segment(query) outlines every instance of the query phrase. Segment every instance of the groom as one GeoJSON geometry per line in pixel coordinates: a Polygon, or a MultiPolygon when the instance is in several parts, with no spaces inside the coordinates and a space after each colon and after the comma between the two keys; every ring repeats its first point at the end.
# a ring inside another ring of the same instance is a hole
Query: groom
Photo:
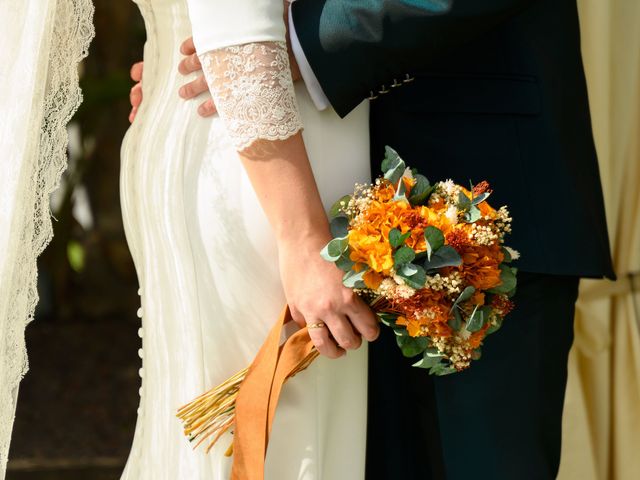
{"type": "MultiPolygon", "coordinates": [[[[490,480],[543,480],[556,478],[559,465],[567,357],[573,338],[572,324],[579,277],[613,277],[598,168],[591,130],[587,94],[581,59],[577,8],[574,0],[296,0],[289,17],[292,48],[303,80],[319,109],[330,105],[343,117],[367,97],[371,103],[370,129],[373,172],[378,172],[385,145],[391,145],[409,163],[435,181],[450,178],[462,184],[487,180],[494,190],[493,204],[508,205],[514,219],[510,244],[521,252],[516,310],[508,316],[501,331],[487,339],[482,359],[465,372],[445,377],[431,377],[402,357],[389,330],[370,346],[367,480],[485,479],[490,480]]],[[[181,93],[187,99],[207,89],[201,78],[185,86],[181,93]]],[[[194,54],[180,64],[183,74],[200,68],[194,54]]],[[[200,114],[213,113],[215,106],[209,101],[200,107],[200,114]]]]}

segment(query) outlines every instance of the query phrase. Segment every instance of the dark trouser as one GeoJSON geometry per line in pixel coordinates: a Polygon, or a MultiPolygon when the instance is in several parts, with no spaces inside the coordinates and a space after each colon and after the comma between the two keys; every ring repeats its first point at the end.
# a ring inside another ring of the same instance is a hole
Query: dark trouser
{"type": "Polygon", "coordinates": [[[370,345],[367,463],[367,480],[467,480],[543,480],[556,478],[560,458],[562,413],[567,373],[567,356],[573,340],[573,318],[579,278],[519,272],[516,298],[516,308],[505,320],[501,329],[486,339],[482,356],[469,370],[445,377],[431,377],[424,370],[410,367],[414,360],[403,358],[389,329],[384,329],[380,339],[370,345]]]}

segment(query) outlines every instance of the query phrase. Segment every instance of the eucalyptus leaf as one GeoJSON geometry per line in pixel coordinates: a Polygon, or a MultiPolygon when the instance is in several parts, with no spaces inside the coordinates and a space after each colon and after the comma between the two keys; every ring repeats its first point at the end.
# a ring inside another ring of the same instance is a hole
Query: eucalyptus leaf
{"type": "Polygon", "coordinates": [[[473,198],[472,203],[473,205],[477,205],[481,203],[487,199],[490,195],[490,192],[485,192],[473,198]]]}
{"type": "Polygon", "coordinates": [[[334,262],[339,269],[345,272],[352,270],[352,269],[355,264],[349,257],[347,253],[349,252],[345,252],[336,260],[334,262]]]}
{"type": "Polygon", "coordinates": [[[394,149],[389,146],[385,146],[385,156],[382,163],[381,168],[383,173],[385,173],[402,161],[399,155],[394,149]]]}
{"type": "Polygon", "coordinates": [[[502,325],[503,321],[503,317],[502,317],[497,316],[496,319],[495,324],[493,324],[487,329],[486,334],[488,335],[494,333],[500,329],[502,325]]]}
{"type": "Polygon", "coordinates": [[[451,308],[451,310],[455,310],[458,305],[468,300],[472,297],[476,290],[475,287],[471,286],[467,286],[460,294],[456,300],[454,302],[451,308]]]}
{"type": "Polygon", "coordinates": [[[348,250],[349,244],[347,237],[338,237],[330,241],[327,245],[327,249],[329,256],[336,259],[340,257],[344,252],[348,250]]]}
{"type": "Polygon", "coordinates": [[[392,248],[397,248],[401,246],[411,234],[410,230],[402,234],[400,230],[396,228],[392,228],[389,233],[389,241],[392,248]]]}
{"type": "Polygon", "coordinates": [[[330,223],[330,227],[331,233],[333,237],[344,237],[348,235],[349,219],[346,215],[340,214],[331,219],[330,223]]]}
{"type": "Polygon", "coordinates": [[[381,322],[385,325],[389,327],[395,327],[396,325],[397,316],[396,315],[385,312],[377,312],[377,315],[381,322]]]}
{"type": "Polygon", "coordinates": [[[452,247],[448,245],[444,245],[431,255],[431,259],[427,259],[424,263],[424,267],[429,271],[437,270],[437,269],[450,266],[458,266],[462,263],[462,259],[456,250],[452,247]]]}
{"type": "Polygon", "coordinates": [[[401,270],[398,274],[405,282],[409,286],[413,288],[418,289],[423,288],[426,282],[426,272],[423,267],[417,265],[413,265],[417,271],[413,274],[409,276],[403,274],[401,270]]]}
{"type": "MultiPolygon", "coordinates": [[[[389,158],[389,163],[386,164],[389,167],[385,170],[384,178],[390,181],[394,185],[398,182],[403,175],[406,169],[406,164],[395,151],[391,147],[386,147],[385,152],[386,152],[385,161],[389,158]]],[[[383,161],[383,166],[385,163],[383,161]]]]}
{"type": "Polygon", "coordinates": [[[341,214],[343,210],[348,204],[351,199],[351,195],[345,195],[333,204],[329,211],[329,218],[335,217],[341,214]]]}
{"type": "Polygon", "coordinates": [[[439,363],[430,369],[429,374],[439,376],[443,376],[451,374],[456,372],[455,368],[449,365],[443,363],[439,363]]]}
{"type": "Polygon", "coordinates": [[[466,330],[472,333],[479,331],[483,327],[484,323],[484,311],[480,310],[478,306],[476,306],[473,311],[466,324],[466,330]]]}
{"type": "Polygon", "coordinates": [[[355,272],[353,269],[345,273],[343,277],[343,285],[348,288],[367,288],[363,280],[363,275],[368,270],[364,269],[359,272],[355,272]]]}
{"type": "Polygon", "coordinates": [[[444,245],[445,239],[444,235],[442,231],[436,227],[432,226],[428,226],[424,231],[424,235],[426,243],[427,255],[428,260],[430,261],[432,253],[440,249],[444,245]]]}
{"type": "Polygon", "coordinates": [[[418,266],[415,265],[411,263],[408,263],[401,266],[400,271],[403,276],[405,276],[410,277],[418,272],[418,266]]]}
{"type": "Polygon", "coordinates": [[[412,205],[420,205],[424,204],[429,195],[433,192],[434,187],[431,186],[428,179],[424,175],[418,174],[414,174],[415,184],[412,188],[410,192],[409,200],[412,205]]]}
{"type": "Polygon", "coordinates": [[[402,246],[394,253],[393,257],[394,263],[394,267],[397,269],[403,265],[409,263],[415,259],[415,251],[411,248],[407,246],[402,246]]]}
{"type": "Polygon", "coordinates": [[[427,348],[424,352],[422,358],[417,362],[412,365],[413,366],[419,368],[429,369],[440,363],[444,356],[438,352],[437,349],[431,348],[427,348]]]}
{"type": "Polygon", "coordinates": [[[512,293],[516,287],[517,283],[516,274],[516,269],[507,265],[503,263],[504,264],[500,264],[501,275],[500,273],[501,284],[487,291],[490,293],[499,293],[508,295],[512,293]]]}
{"type": "Polygon", "coordinates": [[[467,211],[472,205],[471,200],[466,195],[464,192],[460,191],[458,194],[458,207],[460,210],[467,211]]]}
{"type": "Polygon", "coordinates": [[[340,258],[345,250],[342,246],[342,241],[346,240],[346,247],[348,250],[348,240],[340,238],[336,238],[338,239],[333,239],[325,245],[325,247],[321,250],[320,254],[322,258],[330,262],[334,262],[340,258]]]}
{"type": "Polygon", "coordinates": [[[463,320],[460,312],[458,308],[453,308],[453,316],[448,322],[448,324],[453,330],[458,331],[461,329],[463,320]]]}
{"type": "Polygon", "coordinates": [[[473,205],[471,205],[466,213],[465,212],[464,218],[466,223],[473,223],[480,219],[481,217],[481,212],[477,206],[473,205]]]}
{"type": "Polygon", "coordinates": [[[429,344],[429,339],[425,337],[397,336],[396,341],[402,352],[404,356],[410,358],[420,354],[424,352],[428,348],[429,344]]]}

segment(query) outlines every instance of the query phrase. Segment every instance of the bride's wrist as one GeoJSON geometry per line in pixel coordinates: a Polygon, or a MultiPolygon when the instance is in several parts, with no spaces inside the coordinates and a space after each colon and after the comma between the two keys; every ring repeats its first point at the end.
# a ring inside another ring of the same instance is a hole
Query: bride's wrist
{"type": "Polygon", "coordinates": [[[276,233],[277,243],[282,248],[286,248],[290,247],[316,249],[320,251],[331,238],[328,222],[326,221],[302,225],[292,225],[279,229],[276,233]]]}

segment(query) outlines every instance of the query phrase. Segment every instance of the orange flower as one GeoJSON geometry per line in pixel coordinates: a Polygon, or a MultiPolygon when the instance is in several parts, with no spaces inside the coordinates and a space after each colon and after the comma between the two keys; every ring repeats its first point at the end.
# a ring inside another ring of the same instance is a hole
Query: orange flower
{"type": "Polygon", "coordinates": [[[463,247],[461,253],[463,263],[460,269],[464,279],[478,290],[488,290],[501,284],[499,264],[501,263],[504,257],[499,245],[493,245],[491,246],[473,246],[463,247]]]}
{"type": "Polygon", "coordinates": [[[411,337],[415,337],[424,336],[425,334],[422,329],[423,323],[419,321],[414,318],[408,318],[403,316],[399,316],[396,320],[397,325],[405,326],[408,332],[411,337]]]}
{"type": "Polygon", "coordinates": [[[356,263],[361,262],[368,265],[377,272],[389,274],[393,266],[392,249],[388,242],[379,233],[370,235],[357,229],[349,230],[349,243],[351,250],[350,259],[356,263]]]}
{"type": "Polygon", "coordinates": [[[381,283],[384,278],[384,276],[374,270],[369,270],[363,274],[363,280],[367,288],[375,290],[379,287],[381,283]]]}

